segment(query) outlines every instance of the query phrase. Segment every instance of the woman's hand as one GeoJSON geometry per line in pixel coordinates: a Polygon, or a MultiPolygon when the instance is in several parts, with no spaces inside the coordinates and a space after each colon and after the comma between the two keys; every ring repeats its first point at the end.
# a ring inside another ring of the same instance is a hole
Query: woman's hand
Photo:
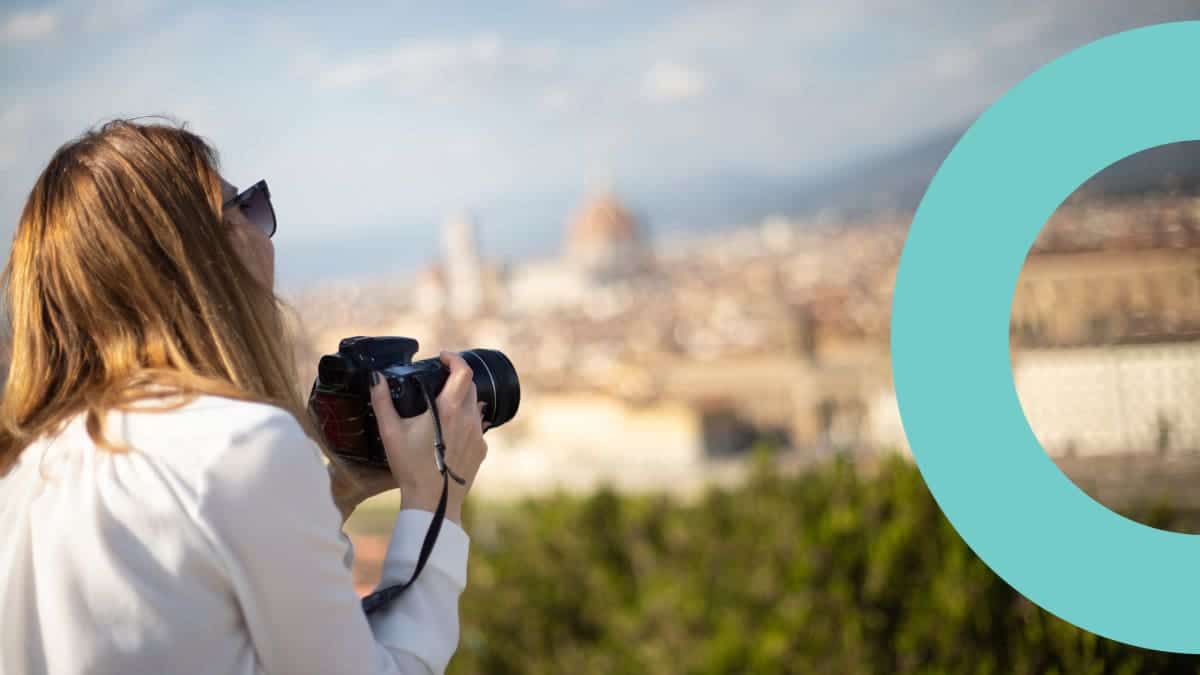
{"type": "MultiPolygon", "coordinates": [[[[373,373],[371,391],[372,405],[392,475],[402,491],[402,508],[417,508],[434,512],[442,492],[443,478],[438,470],[435,458],[433,422],[429,412],[414,418],[401,418],[395,410],[388,387],[383,377],[373,373]]],[[[441,352],[440,359],[450,370],[444,387],[436,400],[445,448],[445,464],[466,483],[450,480],[445,518],[460,523],[463,502],[487,453],[487,443],[483,440],[482,405],[478,401],[470,367],[457,353],[441,352]]]]}

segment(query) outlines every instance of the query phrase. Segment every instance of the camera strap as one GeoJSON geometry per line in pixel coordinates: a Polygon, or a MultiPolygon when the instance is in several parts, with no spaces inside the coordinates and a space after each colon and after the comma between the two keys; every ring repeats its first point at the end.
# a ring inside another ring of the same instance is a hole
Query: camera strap
{"type": "Polygon", "coordinates": [[[410,587],[415,582],[431,555],[444,519],[448,499],[449,477],[463,485],[466,481],[453,472],[445,463],[445,448],[439,414],[435,403],[422,381],[418,378],[414,378],[423,394],[432,417],[435,440],[435,460],[439,471],[443,478],[443,490],[428,530],[423,541],[416,566],[410,579],[406,582],[375,591],[362,599],[362,606],[365,613],[370,614],[385,606],[410,587]]]}
{"type": "Polygon", "coordinates": [[[444,519],[448,493],[448,477],[443,471],[443,491],[429,528],[426,533],[419,555],[417,564],[410,579],[402,584],[391,586],[377,591],[366,596],[362,599],[362,606],[365,613],[369,614],[385,606],[407,589],[414,583],[425,565],[432,551],[444,519]]]}

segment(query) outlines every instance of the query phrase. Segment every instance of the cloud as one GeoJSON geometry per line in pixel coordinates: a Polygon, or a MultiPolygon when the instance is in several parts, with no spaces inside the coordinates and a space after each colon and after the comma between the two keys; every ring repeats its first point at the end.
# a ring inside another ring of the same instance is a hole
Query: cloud
{"type": "Polygon", "coordinates": [[[378,83],[390,83],[409,90],[447,89],[458,86],[478,84],[483,80],[503,72],[533,72],[544,71],[555,65],[558,51],[548,46],[513,46],[492,33],[460,40],[422,40],[401,44],[387,50],[319,68],[315,79],[319,87],[327,89],[355,89],[378,83]]]}
{"type": "Polygon", "coordinates": [[[9,44],[35,42],[46,38],[54,34],[60,26],[60,19],[57,12],[49,9],[43,9],[14,13],[0,27],[0,42],[9,44]]]}
{"type": "Polygon", "coordinates": [[[61,0],[52,6],[14,13],[0,24],[0,44],[14,45],[35,43],[57,35],[74,35],[81,32],[98,33],[134,26],[140,26],[150,13],[162,5],[162,0],[109,0],[103,3],[88,3],[81,0],[61,0]]]}
{"type": "Polygon", "coordinates": [[[666,103],[691,99],[703,94],[707,88],[707,79],[704,73],[680,64],[666,62],[658,62],[643,76],[642,93],[645,98],[653,102],[666,103]]]}

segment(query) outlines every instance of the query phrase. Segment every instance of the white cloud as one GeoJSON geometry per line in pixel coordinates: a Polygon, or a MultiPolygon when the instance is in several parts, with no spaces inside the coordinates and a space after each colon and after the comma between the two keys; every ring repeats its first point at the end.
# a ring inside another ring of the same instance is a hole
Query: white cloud
{"type": "Polygon", "coordinates": [[[491,34],[485,34],[462,40],[425,40],[405,43],[384,51],[317,69],[316,82],[320,87],[330,89],[351,89],[381,82],[393,83],[405,89],[443,88],[476,82],[483,77],[510,70],[537,72],[551,68],[557,60],[557,50],[548,46],[514,46],[491,34]]]}
{"type": "Polygon", "coordinates": [[[57,12],[49,9],[43,9],[16,13],[10,16],[0,27],[0,41],[11,43],[34,42],[49,37],[58,29],[60,22],[57,12]]]}
{"type": "Polygon", "coordinates": [[[396,80],[409,84],[424,84],[455,71],[471,68],[494,68],[502,49],[499,39],[491,34],[460,42],[426,40],[401,45],[381,53],[371,55],[325,68],[318,76],[319,85],[330,88],[356,88],[384,79],[396,80]]]}
{"type": "Polygon", "coordinates": [[[81,30],[93,33],[111,30],[138,24],[152,11],[162,4],[162,0],[108,0],[103,3],[88,3],[81,0],[61,0],[52,6],[14,13],[0,24],[0,43],[9,44],[34,43],[59,34],[73,34],[81,30]]]}
{"type": "Polygon", "coordinates": [[[707,79],[703,73],[694,69],[678,64],[667,62],[657,62],[644,76],[642,86],[642,95],[652,102],[674,102],[694,98],[704,93],[707,88],[707,79]]]}

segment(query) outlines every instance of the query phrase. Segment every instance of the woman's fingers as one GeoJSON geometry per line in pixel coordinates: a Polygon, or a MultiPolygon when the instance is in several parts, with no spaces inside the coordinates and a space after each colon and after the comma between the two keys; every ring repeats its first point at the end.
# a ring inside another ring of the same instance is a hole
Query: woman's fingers
{"type": "Polygon", "coordinates": [[[372,383],[370,387],[370,394],[373,411],[381,431],[386,428],[393,427],[400,422],[400,418],[391,399],[390,388],[384,376],[377,372],[371,372],[372,383]]]}
{"type": "Polygon", "coordinates": [[[405,419],[398,414],[391,396],[390,387],[382,373],[375,373],[374,382],[370,386],[370,396],[381,441],[387,456],[389,468],[401,490],[405,491],[410,503],[427,502],[434,491],[439,479],[432,453],[434,440],[432,419],[428,412],[416,417],[405,419]]]}
{"type": "Polygon", "coordinates": [[[462,406],[476,399],[476,393],[473,378],[473,371],[463,358],[457,353],[443,351],[439,356],[440,360],[450,371],[442,391],[438,398],[439,410],[443,403],[448,406],[462,406]]]}

